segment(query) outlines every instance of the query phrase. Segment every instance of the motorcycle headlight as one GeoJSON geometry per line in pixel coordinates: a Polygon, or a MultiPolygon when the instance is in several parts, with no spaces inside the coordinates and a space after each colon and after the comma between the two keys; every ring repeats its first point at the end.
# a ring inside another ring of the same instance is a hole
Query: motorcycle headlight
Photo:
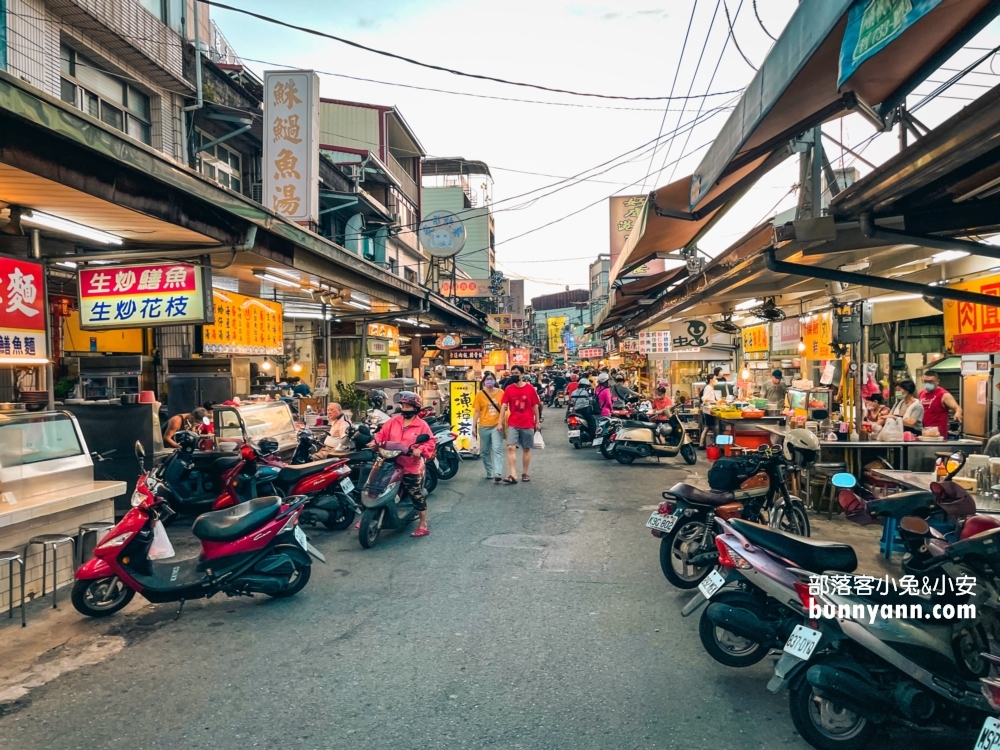
{"type": "Polygon", "coordinates": [[[133,493],[131,497],[131,507],[138,507],[145,499],[145,495],[139,491],[138,487],[133,493]]]}
{"type": "Polygon", "coordinates": [[[379,449],[379,453],[382,458],[387,459],[391,459],[395,458],[400,455],[403,451],[394,451],[382,449],[379,449]]]}

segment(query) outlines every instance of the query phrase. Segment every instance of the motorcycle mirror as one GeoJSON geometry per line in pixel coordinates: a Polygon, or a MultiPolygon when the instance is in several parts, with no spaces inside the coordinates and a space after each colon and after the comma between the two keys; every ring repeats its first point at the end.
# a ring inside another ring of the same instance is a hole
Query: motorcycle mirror
{"type": "Polygon", "coordinates": [[[733,435],[718,435],[716,438],[716,445],[731,445],[733,442],[733,435]]]}
{"type": "Polygon", "coordinates": [[[900,520],[900,528],[905,531],[920,536],[925,536],[930,533],[930,528],[928,523],[923,519],[912,516],[907,516],[900,520]]]}
{"type": "Polygon", "coordinates": [[[952,480],[964,466],[966,462],[966,455],[961,451],[957,451],[947,458],[946,465],[947,479],[952,480]]]}
{"type": "Polygon", "coordinates": [[[417,437],[415,443],[420,444],[427,442],[431,437],[426,434],[422,434],[417,437]]]}
{"type": "Polygon", "coordinates": [[[838,473],[833,476],[831,480],[832,484],[836,487],[845,489],[854,488],[857,484],[857,479],[853,474],[847,473],[838,473]]]}
{"type": "Polygon", "coordinates": [[[145,451],[140,441],[136,440],[134,449],[136,457],[140,462],[144,460],[145,456],[145,451]]]}

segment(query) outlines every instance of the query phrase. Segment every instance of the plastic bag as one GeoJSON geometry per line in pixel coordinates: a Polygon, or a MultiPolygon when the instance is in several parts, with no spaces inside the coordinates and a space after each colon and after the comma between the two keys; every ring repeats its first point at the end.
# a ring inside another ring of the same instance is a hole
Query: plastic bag
{"type": "Polygon", "coordinates": [[[536,431],[534,434],[534,440],[533,447],[537,449],[544,449],[545,445],[544,440],[540,431],[536,431]]]}
{"type": "Polygon", "coordinates": [[[890,442],[897,442],[903,440],[904,427],[902,418],[896,415],[887,417],[884,424],[878,434],[877,441],[890,442]]]}
{"type": "Polygon", "coordinates": [[[174,556],[175,552],[163,525],[159,520],[155,520],[152,527],[153,533],[153,540],[149,549],[148,558],[151,560],[157,560],[169,558],[174,556]]]}

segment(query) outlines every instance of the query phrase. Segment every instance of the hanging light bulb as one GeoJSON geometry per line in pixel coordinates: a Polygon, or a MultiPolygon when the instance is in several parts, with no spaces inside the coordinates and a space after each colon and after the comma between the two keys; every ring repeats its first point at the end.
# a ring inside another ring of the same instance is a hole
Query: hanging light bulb
{"type": "Polygon", "coordinates": [[[295,362],[292,366],[291,368],[292,372],[296,373],[301,372],[302,368],[301,364],[297,362],[295,362]]]}
{"type": "Polygon", "coordinates": [[[262,364],[261,363],[261,368],[265,371],[269,371],[272,367],[271,363],[269,359],[265,358],[262,364]]]}
{"type": "Polygon", "coordinates": [[[745,381],[750,379],[750,373],[749,369],[745,368],[741,371],[741,379],[745,381]]]}

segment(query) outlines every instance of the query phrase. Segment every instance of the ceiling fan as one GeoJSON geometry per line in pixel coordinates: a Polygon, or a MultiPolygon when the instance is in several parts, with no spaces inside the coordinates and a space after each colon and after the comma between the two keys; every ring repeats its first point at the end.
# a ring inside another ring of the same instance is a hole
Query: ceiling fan
{"type": "Polygon", "coordinates": [[[732,313],[723,315],[722,321],[712,322],[712,326],[717,332],[729,335],[736,335],[742,332],[742,328],[732,322],[732,313]]]}
{"type": "Polygon", "coordinates": [[[780,322],[786,319],[786,315],[783,310],[776,305],[773,296],[765,300],[764,304],[755,307],[750,310],[750,314],[757,318],[773,322],[780,322]]]}

